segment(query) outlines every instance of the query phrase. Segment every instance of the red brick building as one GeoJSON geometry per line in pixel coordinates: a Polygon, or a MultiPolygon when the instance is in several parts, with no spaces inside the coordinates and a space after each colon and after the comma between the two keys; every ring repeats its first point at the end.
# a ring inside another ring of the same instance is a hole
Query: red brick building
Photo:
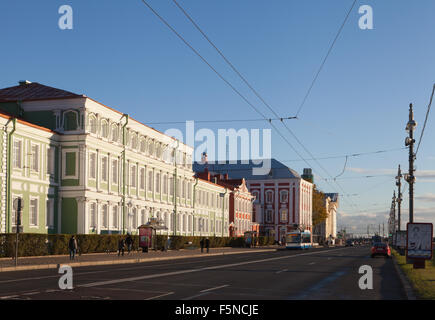
{"type": "MultiPolygon", "coordinates": [[[[242,237],[246,231],[258,231],[253,229],[253,202],[254,198],[249,191],[244,178],[240,179],[229,179],[227,174],[223,175],[209,172],[206,167],[203,172],[196,173],[196,177],[210,181],[227,188],[230,190],[229,209],[229,235],[232,237],[242,237]]],[[[258,224],[254,225],[254,229],[258,229],[258,224]]]]}

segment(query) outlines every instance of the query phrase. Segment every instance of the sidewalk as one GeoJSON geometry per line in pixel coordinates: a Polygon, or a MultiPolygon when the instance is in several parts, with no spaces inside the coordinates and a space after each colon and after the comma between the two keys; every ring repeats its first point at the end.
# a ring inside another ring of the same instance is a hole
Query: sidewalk
{"type": "Polygon", "coordinates": [[[151,251],[145,253],[134,251],[129,254],[125,253],[124,256],[118,256],[116,252],[106,253],[98,253],[86,254],[79,256],[77,254],[75,260],[70,260],[68,255],[45,256],[35,257],[18,257],[18,266],[15,268],[15,260],[11,258],[0,258],[0,272],[58,268],[59,264],[67,264],[72,267],[83,266],[106,265],[132,263],[136,263],[152,261],[173,260],[177,259],[194,258],[222,255],[248,253],[253,253],[275,251],[280,247],[276,246],[266,246],[268,247],[246,248],[233,248],[229,247],[219,248],[210,248],[210,252],[207,254],[205,248],[203,254],[199,249],[189,249],[171,250],[166,252],[158,251],[151,251]]]}

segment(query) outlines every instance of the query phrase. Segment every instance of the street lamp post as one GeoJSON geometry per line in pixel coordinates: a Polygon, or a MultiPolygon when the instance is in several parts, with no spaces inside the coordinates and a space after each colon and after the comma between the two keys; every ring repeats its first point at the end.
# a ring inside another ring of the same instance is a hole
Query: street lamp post
{"type": "Polygon", "coordinates": [[[409,146],[409,172],[405,175],[405,179],[409,184],[409,222],[413,224],[414,218],[414,184],[415,180],[414,171],[414,159],[415,161],[414,146],[415,140],[413,137],[413,133],[417,124],[414,118],[413,110],[413,106],[414,105],[410,104],[409,111],[409,120],[405,130],[409,132],[409,136],[405,140],[405,146],[409,146]]]}

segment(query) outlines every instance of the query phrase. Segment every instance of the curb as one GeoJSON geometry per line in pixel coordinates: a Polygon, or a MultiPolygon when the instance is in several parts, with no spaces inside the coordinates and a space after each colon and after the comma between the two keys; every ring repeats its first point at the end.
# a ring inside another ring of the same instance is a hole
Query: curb
{"type": "Polygon", "coordinates": [[[215,256],[225,255],[240,254],[255,253],[264,252],[273,252],[278,250],[276,249],[263,249],[261,250],[243,251],[211,253],[199,255],[188,255],[167,257],[147,258],[140,258],[120,260],[95,261],[85,262],[79,262],[56,264],[34,265],[12,267],[8,267],[0,268],[0,272],[6,272],[19,271],[32,270],[53,269],[57,269],[61,265],[68,265],[72,267],[78,267],[93,266],[106,265],[129,264],[148,262],[160,261],[175,260],[191,258],[197,258],[215,256]]]}
{"type": "Polygon", "coordinates": [[[414,290],[407,277],[401,269],[398,264],[395,256],[393,256],[392,259],[397,273],[404,289],[408,300],[417,300],[417,298],[414,292],[414,290]]]}

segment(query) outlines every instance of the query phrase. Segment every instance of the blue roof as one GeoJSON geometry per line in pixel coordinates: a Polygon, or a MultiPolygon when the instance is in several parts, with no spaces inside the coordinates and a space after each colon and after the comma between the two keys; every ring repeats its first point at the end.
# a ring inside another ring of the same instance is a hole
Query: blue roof
{"type": "Polygon", "coordinates": [[[297,172],[275,159],[270,159],[270,165],[271,169],[269,170],[268,174],[262,175],[253,174],[253,168],[260,168],[264,165],[258,160],[248,160],[244,160],[245,164],[240,160],[233,164],[228,161],[222,164],[213,162],[209,162],[205,164],[194,162],[193,167],[193,171],[198,172],[203,172],[207,165],[209,172],[224,174],[228,173],[229,179],[240,179],[245,178],[245,180],[255,180],[278,179],[301,178],[297,172]]]}

